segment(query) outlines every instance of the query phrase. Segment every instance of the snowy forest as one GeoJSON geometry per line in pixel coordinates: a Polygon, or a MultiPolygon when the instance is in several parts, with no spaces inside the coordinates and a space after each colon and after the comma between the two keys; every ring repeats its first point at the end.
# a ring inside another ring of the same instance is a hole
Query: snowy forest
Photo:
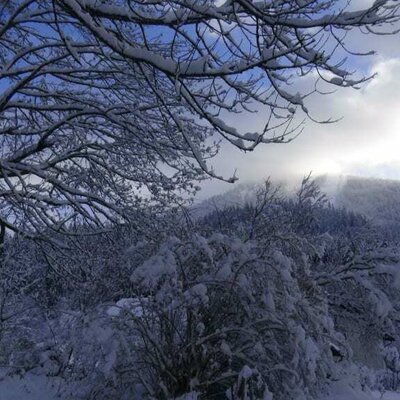
{"type": "Polygon", "coordinates": [[[268,167],[256,184],[238,185],[241,169],[223,151],[228,147],[247,154],[264,147],[288,146],[312,126],[336,125],[339,119],[328,112],[333,91],[356,91],[376,78],[360,61],[380,52],[378,47],[364,51],[350,35],[361,35],[360,42],[378,38],[382,42],[400,33],[400,4],[398,0],[355,1],[329,0],[5,0],[0,1],[0,400],[224,400],[341,400],[400,399],[400,182],[351,178],[333,194],[328,185],[330,178],[301,171],[304,177],[289,188],[269,177],[268,167]],[[232,191],[199,202],[198,197],[209,180],[231,185],[232,191]],[[213,163],[221,157],[232,173],[226,176],[213,163]],[[322,116],[310,98],[326,105],[322,116]]]}

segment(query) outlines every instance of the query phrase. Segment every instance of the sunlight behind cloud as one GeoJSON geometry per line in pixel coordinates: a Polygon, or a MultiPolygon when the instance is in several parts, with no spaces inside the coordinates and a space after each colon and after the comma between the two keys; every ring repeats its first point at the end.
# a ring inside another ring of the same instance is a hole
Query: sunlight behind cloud
{"type": "MultiPolygon", "coordinates": [[[[312,171],[314,175],[323,174],[339,175],[344,174],[400,179],[400,98],[398,94],[400,90],[400,58],[387,58],[379,57],[368,72],[377,73],[375,78],[364,85],[360,90],[342,89],[335,93],[322,98],[316,97],[309,102],[309,109],[322,118],[330,117],[343,119],[333,124],[317,124],[307,121],[303,133],[291,143],[279,145],[260,145],[254,152],[245,154],[229,146],[224,147],[219,157],[212,161],[216,169],[226,176],[230,176],[236,168],[241,182],[254,181],[270,176],[279,179],[289,176],[302,176],[312,171]]],[[[262,115],[255,115],[235,121],[235,126],[248,129],[261,129],[262,115]]],[[[225,191],[232,186],[219,182],[209,182],[204,185],[204,195],[225,191]]]]}

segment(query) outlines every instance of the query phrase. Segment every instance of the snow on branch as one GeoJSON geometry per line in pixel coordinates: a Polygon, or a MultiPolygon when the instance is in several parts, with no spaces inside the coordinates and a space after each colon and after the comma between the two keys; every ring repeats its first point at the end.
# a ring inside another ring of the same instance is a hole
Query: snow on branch
{"type": "MultiPolygon", "coordinates": [[[[347,50],[343,38],[348,30],[363,28],[368,33],[393,33],[398,29],[399,5],[396,1],[376,1],[370,8],[350,12],[335,0],[238,1],[187,0],[150,2],[127,0],[106,2],[94,0],[13,0],[2,6],[0,18],[0,99],[0,217],[16,230],[31,234],[46,228],[61,230],[73,220],[103,226],[106,221],[116,222],[129,219],[129,207],[140,207],[142,203],[164,206],[175,203],[182,193],[196,191],[195,181],[211,177],[234,182],[236,177],[220,177],[207,161],[218,153],[221,138],[244,151],[251,151],[261,143],[283,143],[293,140],[301,130],[304,117],[315,120],[306,103],[309,95],[322,93],[317,83],[338,87],[355,87],[370,78],[351,74],[344,57],[359,55],[357,50],[347,50]],[[257,111],[264,119],[263,129],[242,130],[234,126],[233,116],[242,113],[244,117],[257,111]]],[[[324,122],[333,122],[328,116],[324,122]]]]}

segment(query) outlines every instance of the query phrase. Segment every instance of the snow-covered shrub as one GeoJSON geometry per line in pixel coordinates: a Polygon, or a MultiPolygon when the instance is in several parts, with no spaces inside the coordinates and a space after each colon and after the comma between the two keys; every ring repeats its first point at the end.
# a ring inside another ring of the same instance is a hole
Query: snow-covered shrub
{"type": "Polygon", "coordinates": [[[164,244],[157,254],[135,270],[131,278],[137,289],[136,297],[141,307],[125,308],[116,321],[130,333],[127,346],[135,351],[137,368],[131,376],[142,384],[150,398],[174,398],[193,391],[199,393],[199,399],[215,398],[244,399],[251,392],[254,399],[265,399],[270,392],[276,399],[289,399],[296,395],[308,396],[316,392],[332,372],[334,363],[330,348],[330,342],[341,340],[334,331],[332,322],[326,315],[326,307],[317,288],[310,282],[306,285],[307,263],[305,259],[299,264],[276,249],[258,248],[257,243],[222,234],[214,234],[207,238],[196,234],[186,241],[175,239],[164,244]]]}

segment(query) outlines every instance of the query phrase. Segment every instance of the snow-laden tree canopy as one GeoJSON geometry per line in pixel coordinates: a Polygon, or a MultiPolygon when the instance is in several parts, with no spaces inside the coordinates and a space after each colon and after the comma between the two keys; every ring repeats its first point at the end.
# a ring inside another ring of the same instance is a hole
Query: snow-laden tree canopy
{"type": "Polygon", "coordinates": [[[63,232],[73,219],[100,226],[106,221],[116,222],[129,218],[128,205],[140,205],[145,199],[167,205],[179,191],[195,191],[194,181],[209,176],[221,178],[206,161],[218,152],[219,140],[223,139],[243,150],[251,150],[260,143],[279,143],[289,141],[300,131],[302,116],[313,117],[305,102],[311,93],[321,93],[318,82],[326,81],[329,86],[355,87],[369,77],[354,76],[343,57],[360,55],[357,49],[347,49],[344,40],[349,31],[360,28],[364,33],[383,34],[396,32],[399,15],[398,1],[379,0],[364,10],[347,10],[347,2],[332,0],[251,1],[247,0],[171,0],[167,1],[125,0],[15,0],[2,2],[0,6],[0,212],[1,224],[11,230],[33,235],[48,228],[63,232]],[[231,115],[242,112],[246,116],[256,110],[264,117],[264,129],[258,132],[243,132],[233,127],[231,115]],[[310,89],[303,85],[304,77],[314,82],[310,89]]]}

